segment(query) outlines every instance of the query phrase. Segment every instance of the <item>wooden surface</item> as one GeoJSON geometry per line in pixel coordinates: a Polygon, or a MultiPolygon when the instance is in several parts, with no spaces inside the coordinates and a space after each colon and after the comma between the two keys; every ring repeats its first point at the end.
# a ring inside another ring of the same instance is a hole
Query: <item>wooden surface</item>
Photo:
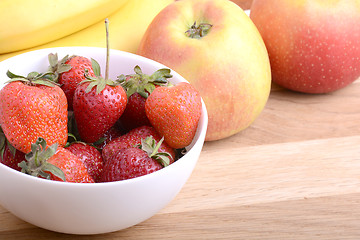
{"type": "Polygon", "coordinates": [[[256,121],[246,130],[232,137],[218,141],[206,142],[198,163],[191,177],[177,197],[159,213],[146,221],[128,229],[108,234],[88,236],[78,236],[55,233],[35,227],[15,217],[0,206],[0,240],[15,239],[20,240],[33,239],[202,239],[360,239],[360,79],[351,85],[334,93],[322,95],[310,95],[291,92],[274,86],[265,109],[256,121]]]}

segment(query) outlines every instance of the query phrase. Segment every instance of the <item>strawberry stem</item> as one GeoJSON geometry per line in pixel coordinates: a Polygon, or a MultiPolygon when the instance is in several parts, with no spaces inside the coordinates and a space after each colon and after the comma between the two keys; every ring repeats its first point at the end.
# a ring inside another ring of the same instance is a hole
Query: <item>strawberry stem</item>
{"type": "Polygon", "coordinates": [[[109,66],[109,27],[108,18],[105,19],[106,36],[106,46],[107,50],[106,57],[106,65],[105,76],[105,80],[109,79],[108,78],[109,66]]]}
{"type": "Polygon", "coordinates": [[[100,67],[98,63],[93,59],[92,60],[92,65],[95,73],[97,72],[99,74],[95,74],[95,77],[92,77],[88,75],[88,71],[89,70],[85,69],[85,75],[86,79],[80,82],[80,84],[86,83],[88,82],[89,83],[87,87],[86,88],[85,93],[89,93],[93,88],[94,87],[96,87],[96,93],[99,94],[107,86],[111,86],[113,87],[119,85],[119,84],[109,78],[109,59],[110,55],[109,38],[108,24],[108,20],[106,17],[105,21],[106,35],[106,51],[107,49],[106,56],[106,63],[105,78],[101,77],[100,74],[100,67]]]}

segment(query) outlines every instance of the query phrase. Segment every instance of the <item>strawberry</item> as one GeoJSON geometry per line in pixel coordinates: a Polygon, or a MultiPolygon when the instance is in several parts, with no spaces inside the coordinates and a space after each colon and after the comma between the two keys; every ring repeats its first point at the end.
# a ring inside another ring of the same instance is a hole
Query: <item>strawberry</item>
{"type": "MultiPolygon", "coordinates": [[[[94,183],[94,179],[90,176],[83,162],[81,162],[77,156],[73,154],[69,151],[61,147],[59,147],[54,156],[51,157],[48,161],[48,163],[55,165],[63,171],[65,176],[65,181],[69,182],[82,183],[94,183]]],[[[52,176],[52,180],[61,181],[62,179],[53,175],[52,176]]]]}
{"type": "Polygon", "coordinates": [[[75,90],[77,86],[81,81],[85,80],[85,68],[89,76],[95,77],[94,70],[92,66],[93,64],[97,64],[95,60],[90,61],[88,58],[81,56],[77,56],[75,55],[70,57],[66,56],[58,62],[58,58],[57,54],[49,54],[48,58],[49,58],[51,72],[52,71],[57,74],[58,79],[57,80],[65,94],[68,102],[68,107],[71,111],[73,107],[73,97],[75,90]]]}
{"type": "Polygon", "coordinates": [[[11,79],[0,91],[0,124],[6,137],[12,146],[21,151],[27,153],[31,151],[31,145],[39,137],[43,137],[50,144],[57,143],[61,146],[64,146],[67,140],[67,102],[65,94],[60,87],[56,86],[52,80],[53,74],[48,72],[44,73],[31,72],[25,77],[13,74],[9,70],[7,74],[11,79]]]}
{"type": "Polygon", "coordinates": [[[146,98],[142,97],[139,93],[133,93],[128,99],[128,103],[124,112],[120,118],[119,121],[121,125],[125,132],[127,132],[133,129],[141,126],[146,125],[150,126],[151,125],[145,113],[145,104],[146,98]]]}
{"type": "Polygon", "coordinates": [[[0,149],[1,153],[0,162],[5,165],[18,171],[19,171],[22,169],[17,165],[24,160],[25,160],[25,155],[24,153],[19,151],[14,148],[9,144],[4,144],[3,149],[0,149]]]}
{"type": "Polygon", "coordinates": [[[150,137],[142,141],[140,148],[134,147],[122,148],[105,163],[103,174],[101,180],[103,182],[107,182],[124,180],[133,178],[141,176],[157,171],[161,169],[169,164],[169,153],[160,153],[156,151],[162,143],[163,139],[156,144],[155,140],[150,137]]]}
{"type": "Polygon", "coordinates": [[[103,160],[100,152],[93,146],[86,144],[82,142],[75,142],[64,148],[76,155],[79,159],[79,160],[83,162],[89,174],[94,180],[96,182],[98,182],[101,174],[103,170],[103,160]]]}
{"type": "MultiPolygon", "coordinates": [[[[112,140],[103,148],[102,153],[103,159],[105,163],[109,159],[121,149],[124,148],[134,147],[135,146],[141,144],[141,140],[147,137],[151,137],[157,142],[161,141],[161,137],[152,126],[142,126],[137,128],[136,128],[125,134],[119,137],[112,140]]],[[[158,151],[161,152],[168,152],[170,155],[170,163],[174,162],[176,156],[174,149],[168,146],[166,142],[162,142],[158,151]]]]}
{"type": "Polygon", "coordinates": [[[120,85],[116,85],[113,81],[101,78],[100,77],[94,78],[89,78],[89,79],[80,84],[77,88],[74,95],[73,108],[79,134],[82,140],[88,143],[93,143],[100,139],[116,122],[122,114],[127,104],[127,99],[125,91],[120,85]]]}
{"type": "Polygon", "coordinates": [[[79,183],[94,183],[94,181],[88,172],[84,164],[78,157],[68,150],[60,146],[56,143],[48,147],[45,140],[43,138],[39,138],[31,147],[32,151],[25,155],[26,161],[21,162],[19,165],[22,168],[22,172],[26,173],[33,176],[44,178],[57,181],[63,181],[79,183]]]}
{"type": "Polygon", "coordinates": [[[24,153],[17,150],[7,141],[4,134],[0,127],[0,163],[1,163],[7,166],[16,170],[20,171],[22,169],[17,165],[24,160],[25,160],[25,155],[24,153]]]}
{"type": "Polygon", "coordinates": [[[100,140],[100,141],[95,142],[94,144],[97,149],[101,150],[110,142],[114,139],[119,137],[124,133],[115,125],[109,129],[102,137],[100,140]]]}
{"type": "Polygon", "coordinates": [[[173,77],[170,73],[170,69],[160,69],[156,71],[151,75],[144,74],[139,66],[135,66],[134,70],[135,74],[129,75],[120,75],[118,79],[126,91],[128,99],[128,103],[124,112],[119,120],[122,126],[126,132],[137,127],[145,125],[151,125],[145,113],[145,101],[148,96],[156,87],[161,86],[167,86],[169,83],[167,79],[173,77]]]}
{"type": "Polygon", "coordinates": [[[126,93],[122,86],[108,78],[109,70],[109,55],[110,49],[109,49],[108,26],[108,18],[105,19],[107,45],[106,52],[106,63],[105,78],[100,77],[100,68],[98,65],[96,72],[96,77],[89,76],[85,70],[86,79],[79,84],[75,91],[73,101],[73,106],[74,114],[77,125],[78,132],[82,140],[88,143],[93,143],[99,140],[118,120],[126,108],[127,100],[126,93]]]}
{"type": "Polygon", "coordinates": [[[181,82],[174,86],[168,87],[162,87],[156,88],[146,100],[145,107],[146,114],[151,123],[160,135],[164,136],[165,140],[170,147],[177,149],[186,147],[191,143],[195,135],[197,127],[201,114],[201,98],[199,93],[190,83],[181,82]]]}

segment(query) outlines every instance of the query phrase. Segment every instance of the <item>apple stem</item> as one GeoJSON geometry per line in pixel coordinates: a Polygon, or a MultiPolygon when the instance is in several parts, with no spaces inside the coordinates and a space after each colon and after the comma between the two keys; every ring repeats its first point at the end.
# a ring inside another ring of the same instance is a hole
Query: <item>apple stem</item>
{"type": "Polygon", "coordinates": [[[208,33],[213,25],[208,23],[201,23],[197,26],[195,21],[193,25],[190,28],[190,29],[185,32],[185,34],[187,37],[194,38],[201,38],[208,34],[208,33]]]}
{"type": "Polygon", "coordinates": [[[105,79],[108,79],[109,69],[109,29],[108,29],[109,27],[108,18],[105,19],[106,36],[106,51],[107,49],[106,56],[106,64],[105,75],[105,79]]]}

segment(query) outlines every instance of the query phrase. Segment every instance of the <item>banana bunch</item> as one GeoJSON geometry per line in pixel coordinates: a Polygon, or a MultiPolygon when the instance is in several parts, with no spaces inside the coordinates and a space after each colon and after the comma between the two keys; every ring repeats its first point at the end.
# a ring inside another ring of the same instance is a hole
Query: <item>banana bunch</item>
{"type": "Polygon", "coordinates": [[[109,14],[114,12],[126,3],[126,0],[79,0],[75,1],[71,0],[38,0],[34,1],[22,0],[2,0],[0,3],[0,22],[4,24],[0,27],[0,54],[21,50],[43,44],[66,36],[98,22],[103,19],[109,14]]]}
{"type": "Polygon", "coordinates": [[[109,19],[109,28],[110,36],[109,40],[111,48],[125,51],[135,53],[143,35],[147,27],[153,19],[161,10],[175,0],[79,0],[75,1],[61,0],[37,0],[36,4],[43,3],[49,8],[50,13],[38,12],[31,12],[31,9],[37,9],[37,6],[30,6],[30,2],[34,5],[34,1],[20,0],[0,0],[0,22],[4,22],[1,17],[2,12],[8,16],[13,14],[7,12],[14,11],[13,4],[21,8],[25,8],[22,16],[20,13],[17,17],[21,19],[23,23],[34,21],[23,26],[17,23],[11,23],[12,29],[17,25],[16,29],[12,32],[9,26],[5,25],[0,27],[0,61],[19,54],[26,52],[44,48],[72,46],[81,46],[106,47],[106,38],[104,21],[106,17],[109,19]],[[59,19],[55,21],[50,21],[51,14],[59,19]],[[68,12],[69,8],[74,8],[70,15],[68,12]],[[23,15],[30,15],[32,19],[28,19],[28,16],[23,15]],[[48,20],[44,25],[44,19],[48,20]],[[75,7],[80,4],[82,7],[75,7]],[[37,21],[39,17],[42,21],[37,21]],[[28,4],[23,6],[20,4],[28,4]]]}

